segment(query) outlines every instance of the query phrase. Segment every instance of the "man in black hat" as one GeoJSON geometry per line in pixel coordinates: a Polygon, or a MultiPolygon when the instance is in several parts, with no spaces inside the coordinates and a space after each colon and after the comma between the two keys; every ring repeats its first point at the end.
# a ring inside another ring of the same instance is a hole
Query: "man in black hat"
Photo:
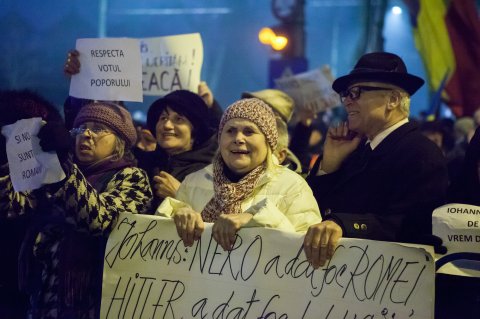
{"type": "Polygon", "coordinates": [[[422,242],[431,235],[431,216],[434,208],[443,205],[448,181],[446,163],[438,147],[421,134],[417,127],[408,121],[410,98],[425,82],[419,77],[409,74],[402,59],[396,55],[384,52],[364,54],[350,73],[337,79],[333,84],[333,89],[339,94],[348,114],[348,122],[329,129],[324,148],[323,158],[319,159],[307,179],[321,208],[324,221],[309,228],[304,240],[306,257],[316,267],[321,266],[332,256],[338,240],[342,237],[358,238],[402,242],[422,242]]]}

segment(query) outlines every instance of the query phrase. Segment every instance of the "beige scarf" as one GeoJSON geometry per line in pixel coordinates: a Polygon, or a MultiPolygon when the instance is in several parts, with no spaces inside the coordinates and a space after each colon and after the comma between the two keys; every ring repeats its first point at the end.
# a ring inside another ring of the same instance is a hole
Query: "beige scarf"
{"type": "Polygon", "coordinates": [[[201,213],[202,217],[205,222],[215,222],[220,214],[237,214],[242,213],[241,204],[244,199],[251,195],[261,176],[266,171],[266,164],[260,165],[254,169],[236,183],[231,182],[224,174],[224,169],[226,166],[220,154],[217,154],[213,162],[214,182],[214,196],[207,204],[201,213]]]}

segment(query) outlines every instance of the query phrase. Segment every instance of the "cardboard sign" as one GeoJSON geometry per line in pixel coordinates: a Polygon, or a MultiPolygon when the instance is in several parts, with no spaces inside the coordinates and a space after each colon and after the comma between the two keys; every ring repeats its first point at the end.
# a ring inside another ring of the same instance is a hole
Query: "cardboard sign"
{"type": "Polygon", "coordinates": [[[51,153],[43,152],[39,144],[39,140],[37,136],[42,124],[42,118],[33,118],[20,120],[13,124],[2,127],[1,133],[6,137],[6,147],[10,176],[14,190],[18,192],[34,190],[45,184],[55,183],[65,178],[65,174],[62,169],[56,153],[51,153]]]}
{"type": "Polygon", "coordinates": [[[263,228],[246,228],[239,231],[232,251],[224,251],[211,236],[212,224],[208,224],[200,240],[191,247],[186,248],[178,236],[173,220],[147,215],[120,214],[119,220],[109,238],[105,254],[102,299],[101,318],[321,318],[433,318],[434,286],[434,273],[433,258],[422,249],[406,247],[391,243],[352,239],[342,239],[332,260],[323,267],[316,270],[306,261],[302,245],[304,235],[263,228]]]}
{"type": "Polygon", "coordinates": [[[441,268],[438,272],[447,274],[474,277],[480,277],[480,261],[476,261],[472,255],[468,258],[463,258],[461,253],[471,253],[476,254],[477,258],[480,258],[480,207],[471,205],[454,203],[442,206],[434,210],[432,220],[432,230],[433,234],[441,238],[445,247],[447,248],[447,255],[437,255],[438,262],[443,262],[443,260],[452,260],[441,268]]]}
{"type": "Polygon", "coordinates": [[[150,38],[145,38],[140,40],[143,70],[143,92],[145,95],[158,96],[162,96],[176,90],[183,89],[197,92],[200,81],[201,70],[203,61],[203,47],[202,40],[199,33],[190,34],[150,38]]]}
{"type": "Polygon", "coordinates": [[[288,94],[295,102],[296,109],[307,108],[307,109],[316,113],[320,112],[332,107],[341,105],[339,96],[331,87],[332,83],[332,79],[329,68],[323,68],[293,75],[287,75],[275,80],[277,88],[288,94]]]}
{"type": "Polygon", "coordinates": [[[79,52],[79,59],[81,66],[80,73],[72,76],[70,84],[70,95],[79,98],[98,100],[117,101],[128,101],[143,102],[141,78],[141,59],[138,40],[125,38],[105,38],[103,39],[78,39],[76,43],[76,48],[79,52]]]}

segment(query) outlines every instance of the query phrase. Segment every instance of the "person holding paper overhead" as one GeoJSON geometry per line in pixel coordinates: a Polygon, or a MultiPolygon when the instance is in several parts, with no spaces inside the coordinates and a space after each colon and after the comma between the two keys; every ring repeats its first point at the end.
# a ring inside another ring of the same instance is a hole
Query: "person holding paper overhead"
{"type": "Polygon", "coordinates": [[[395,54],[384,52],[376,52],[363,55],[350,73],[335,80],[332,86],[339,94],[348,114],[348,122],[329,129],[324,147],[323,158],[319,159],[307,178],[317,200],[321,205],[324,222],[310,227],[305,238],[305,251],[310,262],[317,267],[323,265],[332,255],[340,237],[360,238],[389,241],[423,243],[432,239],[432,211],[444,203],[448,181],[446,162],[439,148],[419,132],[417,127],[408,121],[410,98],[424,83],[422,79],[409,73],[402,59],[395,54]]]}
{"type": "Polygon", "coordinates": [[[187,176],[178,191],[175,198],[167,197],[157,209],[157,214],[173,218],[179,235],[186,246],[191,246],[201,235],[204,229],[204,222],[214,222],[212,233],[215,240],[226,250],[230,250],[235,241],[236,233],[241,227],[268,227],[295,232],[304,232],[311,225],[321,221],[318,206],[308,185],[301,176],[287,168],[274,163],[272,152],[276,147],[278,135],[273,111],[266,103],[256,98],[238,100],[227,108],[221,119],[218,137],[220,148],[212,164],[199,171],[187,176]]]}
{"type": "MultiPolygon", "coordinates": [[[[156,100],[149,108],[147,115],[147,127],[156,140],[156,145],[148,145],[148,151],[141,145],[143,140],[139,140],[133,152],[138,160],[138,166],[146,170],[154,190],[155,197],[153,206],[155,207],[167,196],[174,196],[185,176],[210,164],[218,146],[214,135],[222,113],[222,109],[214,99],[211,90],[205,82],[201,82],[198,86],[198,94],[185,90],[174,91],[156,100]],[[149,148],[154,148],[153,152],[149,148]]],[[[71,50],[68,54],[64,69],[65,75],[70,76],[80,73],[79,51],[71,50]]]]}
{"type": "MultiPolygon", "coordinates": [[[[136,132],[129,112],[115,103],[90,103],[81,109],[75,120],[71,134],[75,139],[74,161],[68,156],[61,155],[70,147],[65,136],[69,133],[48,121],[39,132],[40,145],[44,151],[56,151],[59,155],[62,166],[67,176],[63,181],[43,187],[30,193],[19,193],[13,191],[6,166],[0,178],[0,211],[12,218],[23,214],[32,213],[36,221],[24,242],[25,251],[38,263],[39,271],[33,280],[39,284],[30,286],[32,305],[31,313],[33,318],[97,318],[99,309],[103,267],[102,265],[105,240],[121,212],[138,213],[145,213],[149,211],[152,194],[146,173],[137,167],[130,150],[136,141],[136,132]]],[[[32,264],[28,264],[27,269],[32,269],[32,264]]]]}

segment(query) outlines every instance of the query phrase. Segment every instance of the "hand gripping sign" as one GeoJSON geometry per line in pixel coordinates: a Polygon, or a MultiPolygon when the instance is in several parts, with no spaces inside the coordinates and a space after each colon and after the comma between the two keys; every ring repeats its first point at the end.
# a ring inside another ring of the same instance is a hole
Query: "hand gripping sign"
{"type": "Polygon", "coordinates": [[[393,243],[354,239],[342,239],[331,261],[319,269],[312,268],[306,259],[302,245],[304,235],[263,228],[247,228],[239,230],[233,249],[225,252],[211,236],[212,224],[207,224],[200,240],[196,241],[192,247],[185,247],[177,234],[175,225],[172,220],[156,216],[133,214],[121,214],[115,227],[109,237],[104,260],[101,318],[270,318],[328,319],[339,318],[433,318],[434,286],[434,269],[433,258],[422,249],[402,246],[393,243]]]}

